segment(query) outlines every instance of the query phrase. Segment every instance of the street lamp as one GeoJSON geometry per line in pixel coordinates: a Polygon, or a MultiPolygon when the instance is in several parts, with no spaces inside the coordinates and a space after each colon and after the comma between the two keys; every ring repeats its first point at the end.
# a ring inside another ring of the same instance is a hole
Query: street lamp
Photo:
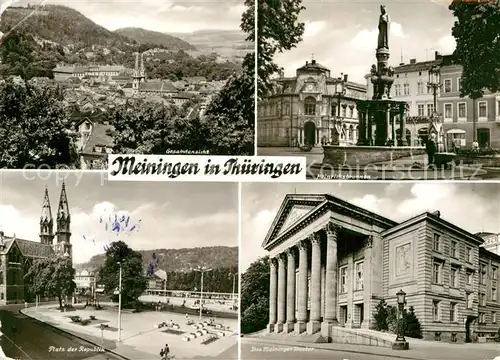
{"type": "Polygon", "coordinates": [[[238,275],[238,273],[231,274],[230,272],[230,277],[231,275],[233,279],[232,290],[232,295],[233,305],[233,309],[234,311],[235,303],[235,290],[236,278],[238,275]]]}
{"type": "Polygon", "coordinates": [[[193,270],[201,273],[201,279],[200,298],[200,303],[199,318],[201,321],[202,316],[203,302],[202,304],[203,296],[203,285],[204,273],[207,272],[212,271],[212,269],[204,266],[203,267],[199,266],[198,268],[193,269],[193,270]]]}
{"type": "Polygon", "coordinates": [[[397,296],[398,310],[397,334],[396,341],[392,345],[393,350],[409,350],[409,343],[405,340],[404,333],[404,307],[406,303],[406,293],[402,289],[395,295],[397,296]]]}
{"type": "Polygon", "coordinates": [[[119,298],[118,315],[118,342],[122,341],[121,340],[121,312],[122,292],[122,263],[118,261],[119,269],[119,281],[118,294],[119,298]]]}

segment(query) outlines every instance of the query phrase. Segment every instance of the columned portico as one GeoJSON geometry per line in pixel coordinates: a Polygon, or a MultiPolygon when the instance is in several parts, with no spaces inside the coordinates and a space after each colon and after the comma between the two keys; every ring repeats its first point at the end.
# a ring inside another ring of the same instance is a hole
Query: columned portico
{"type": "Polygon", "coordinates": [[[295,332],[299,334],[306,330],[306,325],[308,317],[308,307],[307,309],[308,301],[308,252],[309,244],[306,240],[299,242],[298,249],[299,247],[299,270],[298,293],[298,306],[297,321],[295,325],[295,332]]]}
{"type": "Polygon", "coordinates": [[[268,328],[269,332],[273,332],[277,321],[277,311],[276,313],[277,307],[277,263],[276,259],[272,258],[270,260],[270,284],[269,319],[269,323],[268,328]]]}
{"type": "Polygon", "coordinates": [[[296,277],[295,254],[295,248],[291,248],[287,250],[287,298],[286,300],[287,314],[285,332],[293,332],[295,323],[295,311],[296,277]]]}
{"type": "Polygon", "coordinates": [[[311,304],[310,317],[307,326],[307,333],[313,334],[320,329],[321,313],[321,251],[320,242],[321,240],[319,234],[316,233],[311,235],[310,239],[312,246],[311,273],[311,304]]]}
{"type": "Polygon", "coordinates": [[[276,332],[280,332],[283,331],[283,326],[286,321],[286,255],[281,253],[278,259],[278,299],[277,303],[278,309],[277,317],[276,332]]]}
{"type": "Polygon", "coordinates": [[[338,268],[337,245],[337,235],[341,227],[333,223],[329,223],[325,229],[326,231],[326,247],[327,251],[326,258],[326,284],[325,282],[326,292],[325,314],[322,326],[322,332],[323,336],[329,336],[329,325],[338,325],[337,316],[338,303],[337,299],[338,285],[337,281],[338,277],[338,268]]]}

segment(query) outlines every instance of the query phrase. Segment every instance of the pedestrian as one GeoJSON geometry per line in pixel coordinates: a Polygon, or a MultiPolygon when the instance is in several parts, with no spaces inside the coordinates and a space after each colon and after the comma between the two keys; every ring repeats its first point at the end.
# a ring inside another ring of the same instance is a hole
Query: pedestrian
{"type": "Polygon", "coordinates": [[[437,147],[435,139],[436,134],[432,133],[426,144],[426,150],[428,157],[428,166],[429,166],[435,163],[435,155],[437,148],[437,147]]]}

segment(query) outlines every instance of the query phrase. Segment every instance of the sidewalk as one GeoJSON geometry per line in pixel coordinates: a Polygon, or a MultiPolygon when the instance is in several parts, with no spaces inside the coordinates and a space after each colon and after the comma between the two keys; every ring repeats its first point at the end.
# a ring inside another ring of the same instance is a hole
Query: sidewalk
{"type": "Polygon", "coordinates": [[[332,343],[307,343],[288,340],[280,340],[268,339],[264,336],[245,336],[241,341],[259,344],[266,343],[287,346],[314,348],[320,350],[340,351],[349,352],[360,354],[365,354],[385,356],[396,358],[418,360],[493,360],[496,356],[500,356],[500,346],[498,343],[468,344],[455,344],[427,341],[419,339],[407,339],[410,345],[410,349],[406,351],[399,351],[388,348],[362,345],[356,345],[332,343]]]}
{"type": "MultiPolygon", "coordinates": [[[[216,323],[221,323],[225,326],[229,326],[232,331],[226,332],[226,336],[206,345],[202,345],[203,337],[194,339],[188,343],[182,340],[182,332],[194,332],[193,326],[187,326],[184,314],[151,312],[131,313],[121,312],[121,342],[117,342],[118,334],[117,326],[118,322],[116,310],[94,310],[93,308],[79,309],[75,311],[61,312],[54,304],[20,310],[23,314],[88,341],[126,359],[157,360],[161,349],[168,343],[172,354],[177,359],[190,359],[202,356],[216,356],[236,344],[238,339],[235,333],[237,326],[237,320],[229,319],[216,319],[216,323]],[[154,325],[171,320],[180,325],[179,332],[166,333],[161,329],[157,329],[154,325]],[[71,321],[70,316],[79,316],[83,319],[88,319],[92,315],[97,318],[85,326],[71,321]],[[108,330],[101,331],[100,324],[105,324],[109,326],[108,330]]],[[[195,322],[199,320],[192,318],[195,322]]]]}

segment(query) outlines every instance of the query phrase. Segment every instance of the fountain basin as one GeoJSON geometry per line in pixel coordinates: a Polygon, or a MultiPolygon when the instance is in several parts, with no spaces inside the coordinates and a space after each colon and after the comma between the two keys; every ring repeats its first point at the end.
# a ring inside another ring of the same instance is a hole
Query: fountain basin
{"type": "Polygon", "coordinates": [[[435,162],[435,166],[439,168],[440,167],[446,167],[451,164],[454,160],[456,156],[456,154],[455,153],[443,152],[439,152],[434,155],[435,162]]]}
{"type": "Polygon", "coordinates": [[[402,158],[425,154],[425,147],[405,146],[394,146],[390,147],[382,146],[347,146],[325,145],[323,148],[324,155],[323,164],[327,164],[335,166],[365,166],[369,164],[385,162],[402,158]]]}

